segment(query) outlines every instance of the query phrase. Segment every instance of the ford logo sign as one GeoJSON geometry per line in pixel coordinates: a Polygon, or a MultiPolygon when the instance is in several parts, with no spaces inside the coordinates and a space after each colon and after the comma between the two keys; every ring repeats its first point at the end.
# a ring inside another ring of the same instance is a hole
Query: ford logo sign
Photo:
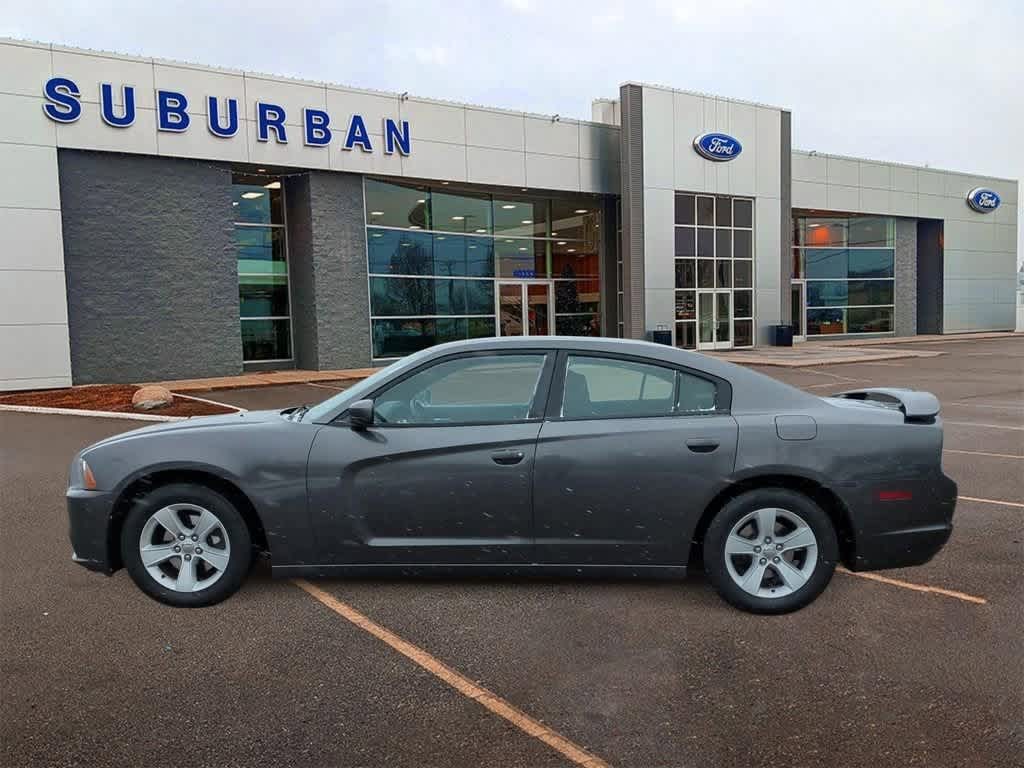
{"type": "Polygon", "coordinates": [[[693,145],[696,152],[707,159],[714,161],[727,161],[735,159],[742,151],[742,144],[735,138],[723,133],[705,133],[694,138],[693,145]]]}
{"type": "Polygon", "coordinates": [[[983,213],[989,213],[997,209],[1001,202],[1000,196],[993,190],[979,187],[971,190],[968,194],[967,198],[967,202],[970,207],[976,211],[983,213]]]}

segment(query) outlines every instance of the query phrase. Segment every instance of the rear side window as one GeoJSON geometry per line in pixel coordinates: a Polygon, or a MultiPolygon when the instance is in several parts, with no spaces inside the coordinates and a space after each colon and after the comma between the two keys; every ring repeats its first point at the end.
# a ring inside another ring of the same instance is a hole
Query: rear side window
{"type": "Polygon", "coordinates": [[[661,366],[622,359],[569,355],[566,371],[561,416],[568,419],[649,417],[714,412],[717,408],[717,387],[714,382],[697,376],[661,366]]]}

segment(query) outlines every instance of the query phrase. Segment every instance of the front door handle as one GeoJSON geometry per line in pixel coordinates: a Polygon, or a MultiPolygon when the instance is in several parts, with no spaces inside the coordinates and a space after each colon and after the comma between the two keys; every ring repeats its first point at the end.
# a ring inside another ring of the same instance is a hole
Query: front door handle
{"type": "Polygon", "coordinates": [[[686,440],[686,444],[690,451],[701,453],[709,453],[715,451],[719,446],[719,441],[708,438],[694,438],[686,440]]]}
{"type": "Polygon", "coordinates": [[[514,450],[502,450],[492,454],[491,459],[497,464],[505,466],[509,466],[518,464],[524,459],[525,455],[524,451],[514,450]]]}

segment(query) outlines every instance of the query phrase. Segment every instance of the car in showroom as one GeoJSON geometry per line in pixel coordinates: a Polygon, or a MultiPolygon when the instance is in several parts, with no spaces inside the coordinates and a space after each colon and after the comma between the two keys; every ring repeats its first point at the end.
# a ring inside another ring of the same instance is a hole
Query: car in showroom
{"type": "Polygon", "coordinates": [[[414,353],[318,405],[202,418],[152,426],[108,438],[81,451],[72,461],[67,496],[74,561],[109,575],[123,566],[146,594],[173,606],[209,606],[238,590],[256,557],[265,554],[275,576],[317,576],[476,573],[676,577],[702,567],[720,596],[736,607],[757,613],[782,613],[805,607],[825,589],[838,563],[856,571],[920,565],[937,553],[950,537],[957,489],[941,468],[943,433],[937,398],[928,393],[901,389],[864,389],[823,398],[714,357],[645,342],[573,337],[520,337],[453,342],[414,353]]]}

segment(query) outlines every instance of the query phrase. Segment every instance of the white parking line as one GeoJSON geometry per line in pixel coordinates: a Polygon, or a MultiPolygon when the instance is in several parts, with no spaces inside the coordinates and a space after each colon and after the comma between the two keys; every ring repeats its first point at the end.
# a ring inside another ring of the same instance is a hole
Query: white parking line
{"type": "Polygon", "coordinates": [[[958,401],[953,401],[946,404],[967,407],[998,410],[1011,410],[1015,409],[1024,410],[1024,405],[1018,403],[1014,404],[981,404],[958,401]]]}

